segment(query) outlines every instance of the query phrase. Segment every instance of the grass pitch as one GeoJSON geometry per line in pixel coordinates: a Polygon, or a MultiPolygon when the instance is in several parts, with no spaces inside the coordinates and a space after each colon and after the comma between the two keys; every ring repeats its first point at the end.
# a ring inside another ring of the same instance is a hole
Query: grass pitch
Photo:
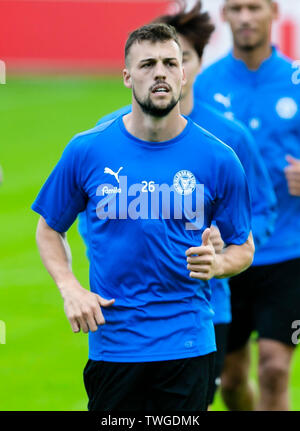
{"type": "MultiPolygon", "coordinates": [[[[86,410],[87,399],[83,384],[82,373],[88,355],[87,334],[73,334],[64,313],[63,302],[57,289],[41,263],[35,241],[35,232],[38,215],[29,209],[41,186],[58,160],[66,144],[76,133],[93,127],[100,117],[130,102],[130,92],[122,86],[121,78],[72,77],[8,78],[6,85],[0,85],[0,123],[1,127],[0,150],[0,160],[4,173],[4,181],[0,189],[0,320],[6,323],[6,344],[0,344],[0,410],[44,410],[48,411],[63,410],[86,410]]],[[[83,286],[88,287],[88,265],[83,244],[74,225],[67,235],[73,252],[73,270],[83,286]]],[[[293,410],[300,410],[300,353],[298,350],[294,358],[291,379],[291,397],[293,410]]],[[[225,410],[221,400],[218,395],[212,410],[225,410]]],[[[256,348],[254,344],[253,351],[254,364],[252,374],[255,381],[256,348]]]]}

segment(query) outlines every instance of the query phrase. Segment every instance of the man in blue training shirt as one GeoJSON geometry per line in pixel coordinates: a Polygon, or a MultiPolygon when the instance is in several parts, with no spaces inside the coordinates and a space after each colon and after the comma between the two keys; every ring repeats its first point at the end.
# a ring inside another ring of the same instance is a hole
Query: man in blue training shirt
{"type": "MultiPolygon", "coordinates": [[[[272,231],[275,217],[275,196],[272,192],[272,184],[263,162],[250,133],[247,128],[236,121],[230,120],[216,110],[205,104],[194,100],[193,93],[194,80],[200,69],[204,49],[215,27],[211,23],[209,14],[201,12],[201,2],[197,1],[192,9],[188,11],[184,8],[175,15],[169,15],[158,17],[155,21],[172,25],[176,29],[183,52],[183,63],[187,81],[183,88],[180,104],[180,111],[234,149],[244,168],[248,182],[252,199],[252,227],[256,250],[267,241],[272,231]]],[[[214,389],[209,403],[212,404],[215,391],[220,380],[226,349],[226,342],[228,327],[231,320],[230,299],[230,292],[227,279],[214,279],[210,281],[212,291],[211,304],[215,314],[213,320],[215,329],[217,350],[216,355],[215,368],[214,389]]],[[[131,112],[131,106],[127,106],[102,118],[97,124],[102,124],[115,118],[131,112]]],[[[89,249],[87,242],[87,231],[86,212],[79,215],[79,230],[87,245],[88,255],[89,249]]],[[[211,239],[217,252],[221,252],[224,245],[217,229],[212,227],[211,239]]]]}
{"type": "Polygon", "coordinates": [[[270,174],[276,192],[278,204],[278,216],[274,231],[268,242],[258,249],[254,259],[254,265],[242,275],[231,279],[232,319],[228,343],[228,350],[222,382],[223,397],[228,407],[233,410],[289,410],[289,394],[288,387],[290,366],[295,345],[293,343],[293,321],[298,320],[300,313],[300,125],[300,87],[292,83],[295,72],[289,59],[285,58],[271,43],[272,21],[278,17],[278,8],[277,3],[269,0],[226,0],[223,13],[225,19],[230,25],[233,36],[234,47],[231,53],[206,69],[197,79],[195,86],[196,96],[224,112],[242,121],[250,128],[270,174]],[[253,329],[258,332],[259,362],[259,377],[260,399],[256,407],[254,394],[248,380],[250,363],[249,338],[253,329]]]}
{"type": "Polygon", "coordinates": [[[215,343],[208,279],[227,277],[245,270],[252,262],[254,250],[250,223],[250,201],[245,173],[233,150],[180,114],[178,101],[185,80],[182,62],[182,52],[174,29],[164,24],[152,24],[136,30],[128,38],[125,49],[124,85],[132,90],[132,113],[75,136],[69,144],[33,204],[33,209],[41,215],[37,230],[37,240],[42,260],[63,295],[65,311],[74,332],[89,332],[89,359],[84,371],[84,380],[89,399],[89,409],[104,411],[129,410],[189,410],[193,411],[206,410],[213,372],[215,343]],[[80,286],[70,268],[64,241],[65,233],[82,210],[86,210],[90,251],[90,292],[80,286]],[[222,254],[216,254],[210,239],[211,220],[216,220],[223,238],[228,245],[222,254]]]}

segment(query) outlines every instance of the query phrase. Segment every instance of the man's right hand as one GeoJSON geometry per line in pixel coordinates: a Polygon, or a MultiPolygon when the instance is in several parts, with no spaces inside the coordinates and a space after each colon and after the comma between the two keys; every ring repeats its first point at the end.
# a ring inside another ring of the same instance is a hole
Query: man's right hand
{"type": "Polygon", "coordinates": [[[289,164],[284,170],[287,182],[290,195],[298,197],[300,196],[300,160],[293,157],[287,154],[286,159],[289,164]]]}
{"type": "Polygon", "coordinates": [[[64,301],[64,307],[65,313],[70,323],[74,333],[80,332],[81,328],[84,333],[97,331],[99,325],[104,325],[105,321],[100,307],[110,307],[115,301],[115,299],[106,300],[97,294],[91,292],[83,288],[79,285],[73,285],[66,287],[62,290],[62,294],[64,301]]]}

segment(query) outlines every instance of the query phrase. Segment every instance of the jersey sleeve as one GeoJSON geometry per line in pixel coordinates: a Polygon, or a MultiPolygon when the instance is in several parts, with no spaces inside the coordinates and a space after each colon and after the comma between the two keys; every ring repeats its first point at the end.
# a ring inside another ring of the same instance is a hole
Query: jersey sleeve
{"type": "Polygon", "coordinates": [[[60,159],[40,191],[31,208],[36,212],[45,218],[47,224],[53,229],[59,232],[66,232],[74,222],[79,212],[83,211],[86,207],[87,197],[82,187],[81,170],[81,163],[82,156],[79,149],[80,138],[75,137],[68,145],[65,149],[60,159]]]}
{"type": "Polygon", "coordinates": [[[132,108],[132,106],[130,105],[126,105],[128,106],[123,107],[118,110],[108,114],[101,118],[100,118],[96,124],[96,126],[98,126],[106,122],[111,121],[119,117],[127,114],[131,112],[132,108]]]}
{"type": "Polygon", "coordinates": [[[241,245],[245,243],[251,231],[251,202],[248,185],[245,173],[240,161],[234,152],[228,146],[228,155],[221,163],[219,170],[217,190],[217,197],[214,206],[214,212],[213,217],[220,231],[223,241],[228,245],[232,244],[241,245]]]}
{"type": "Polygon", "coordinates": [[[247,177],[252,204],[252,215],[253,235],[256,248],[257,249],[266,243],[274,230],[277,213],[276,209],[277,205],[276,197],[270,177],[259,151],[256,146],[254,139],[250,133],[246,129],[242,140],[240,143],[239,148],[236,152],[244,168],[247,177]]]}

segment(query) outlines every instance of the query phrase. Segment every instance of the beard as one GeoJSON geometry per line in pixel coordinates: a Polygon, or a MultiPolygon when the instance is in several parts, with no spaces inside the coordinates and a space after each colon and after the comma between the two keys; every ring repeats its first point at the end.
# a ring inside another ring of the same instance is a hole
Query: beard
{"type": "Polygon", "coordinates": [[[258,48],[259,48],[265,44],[266,39],[267,38],[263,37],[260,39],[252,42],[243,42],[237,37],[235,37],[234,40],[235,44],[241,51],[250,52],[255,50],[258,48]]]}
{"type": "Polygon", "coordinates": [[[238,41],[235,42],[235,43],[238,48],[242,51],[249,52],[256,50],[257,48],[261,46],[261,44],[260,43],[246,44],[248,43],[243,44],[238,41]]]}
{"type": "Polygon", "coordinates": [[[141,108],[143,112],[147,115],[158,118],[162,118],[168,115],[177,104],[179,102],[181,95],[176,100],[174,96],[173,96],[167,106],[163,107],[156,106],[151,99],[150,95],[144,99],[143,100],[138,97],[135,91],[134,87],[133,86],[133,95],[135,99],[141,108]]]}

